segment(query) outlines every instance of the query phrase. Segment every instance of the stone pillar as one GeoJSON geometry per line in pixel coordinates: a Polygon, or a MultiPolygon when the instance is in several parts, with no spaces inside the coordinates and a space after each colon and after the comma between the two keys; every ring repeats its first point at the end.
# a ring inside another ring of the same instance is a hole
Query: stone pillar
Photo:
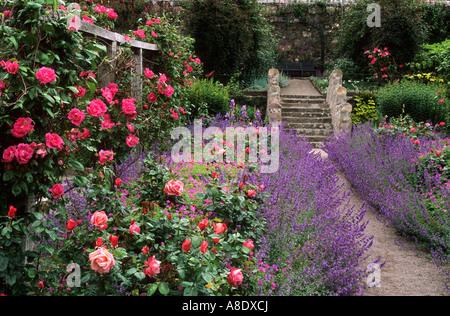
{"type": "Polygon", "coordinates": [[[113,41],[108,43],[107,48],[107,58],[99,65],[98,70],[99,79],[98,82],[100,87],[102,88],[106,86],[110,83],[115,82],[115,68],[117,64],[115,60],[117,49],[117,41],[113,41]]]}
{"type": "Polygon", "coordinates": [[[281,123],[281,101],[279,81],[279,71],[276,69],[270,69],[268,75],[267,101],[267,107],[266,114],[269,118],[269,123],[274,123],[276,122],[281,123]]]}
{"type": "Polygon", "coordinates": [[[143,83],[141,75],[143,74],[143,53],[142,48],[133,48],[132,50],[133,54],[132,63],[132,75],[131,92],[132,98],[134,98],[138,101],[142,100],[142,93],[143,83]]]}
{"type": "Polygon", "coordinates": [[[332,122],[334,133],[336,136],[340,134],[344,131],[351,131],[352,127],[352,123],[351,116],[352,106],[347,101],[347,89],[342,86],[342,79],[343,75],[341,70],[334,70],[329,78],[329,84],[326,99],[327,103],[329,104],[332,118],[332,122]]]}

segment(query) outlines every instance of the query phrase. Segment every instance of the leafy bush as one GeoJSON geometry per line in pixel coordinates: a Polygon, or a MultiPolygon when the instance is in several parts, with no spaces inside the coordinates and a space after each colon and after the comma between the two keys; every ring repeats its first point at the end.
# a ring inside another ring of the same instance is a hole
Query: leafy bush
{"type": "Polygon", "coordinates": [[[227,82],[233,74],[238,73],[242,75],[241,79],[267,72],[275,64],[276,47],[272,28],[265,19],[256,0],[243,1],[239,0],[195,0],[188,2],[184,12],[187,31],[195,40],[195,51],[202,59],[206,72],[215,71],[216,78],[222,82],[227,82]]]}
{"type": "Polygon", "coordinates": [[[391,85],[387,85],[379,90],[377,100],[377,105],[382,115],[386,115],[389,117],[399,117],[402,113],[410,115],[415,121],[425,121],[430,120],[434,122],[446,121],[447,110],[445,102],[441,103],[438,99],[436,94],[439,90],[439,86],[432,84],[425,84],[406,80],[402,80],[391,85]]]}
{"type": "Polygon", "coordinates": [[[192,105],[191,117],[197,117],[209,114],[214,115],[220,113],[224,113],[228,110],[228,106],[230,102],[229,90],[227,86],[219,82],[212,79],[198,79],[188,88],[187,93],[188,91],[187,99],[192,105]]]}
{"type": "Polygon", "coordinates": [[[352,99],[352,109],[351,116],[353,125],[360,122],[365,123],[369,121],[377,121],[378,119],[375,100],[376,99],[376,95],[369,91],[364,91],[356,95],[352,99]]]}
{"type": "Polygon", "coordinates": [[[431,72],[437,75],[442,77],[446,80],[450,80],[450,39],[445,40],[445,41],[433,44],[423,44],[421,52],[415,56],[414,60],[409,64],[410,68],[415,72],[424,72],[426,73],[431,72]]]}

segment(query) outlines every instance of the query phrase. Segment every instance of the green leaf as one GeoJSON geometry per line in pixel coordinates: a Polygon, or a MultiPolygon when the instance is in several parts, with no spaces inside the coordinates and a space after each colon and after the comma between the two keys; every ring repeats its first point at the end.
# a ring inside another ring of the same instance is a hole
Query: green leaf
{"type": "Polygon", "coordinates": [[[17,196],[21,194],[22,192],[22,188],[20,184],[20,182],[16,182],[12,187],[12,192],[14,196],[17,196]]]}
{"type": "MultiPolygon", "coordinates": [[[[88,178],[87,178],[83,176],[78,175],[73,177],[72,176],[72,180],[75,185],[81,187],[85,187],[88,183],[89,182],[88,178]]],[[[83,169],[84,171],[84,168],[83,169]]]]}
{"type": "Polygon", "coordinates": [[[165,295],[169,294],[170,290],[170,289],[167,283],[163,282],[161,282],[158,287],[159,292],[163,295],[165,295]]]}
{"type": "Polygon", "coordinates": [[[79,162],[75,160],[69,160],[68,163],[69,166],[74,169],[78,171],[84,171],[84,166],[79,162]]]}
{"type": "Polygon", "coordinates": [[[143,281],[141,280],[145,279],[145,274],[141,271],[137,271],[139,272],[134,273],[134,275],[137,279],[143,281]]]}
{"type": "Polygon", "coordinates": [[[14,177],[14,172],[11,170],[6,171],[3,175],[3,181],[7,182],[8,181],[12,180],[14,177]]]}
{"type": "Polygon", "coordinates": [[[133,268],[135,267],[132,268],[128,270],[127,271],[125,274],[125,275],[129,275],[128,276],[133,274],[137,272],[137,268],[133,268]]]}
{"type": "Polygon", "coordinates": [[[158,288],[158,284],[156,283],[152,283],[147,286],[147,296],[151,296],[155,293],[158,288]]]}
{"type": "Polygon", "coordinates": [[[198,295],[198,291],[196,287],[192,286],[193,287],[186,287],[184,290],[184,291],[183,295],[186,296],[196,296],[198,295]]]}
{"type": "Polygon", "coordinates": [[[6,257],[0,257],[0,272],[6,270],[9,262],[9,259],[6,257]]]}

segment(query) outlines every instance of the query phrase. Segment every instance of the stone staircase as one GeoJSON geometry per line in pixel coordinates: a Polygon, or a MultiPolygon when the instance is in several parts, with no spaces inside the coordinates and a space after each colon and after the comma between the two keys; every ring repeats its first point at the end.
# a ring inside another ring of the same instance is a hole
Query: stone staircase
{"type": "Polygon", "coordinates": [[[297,131],[299,135],[305,135],[310,143],[316,148],[321,148],[324,140],[330,134],[333,132],[332,120],[329,106],[326,102],[326,97],[319,95],[297,95],[281,94],[281,113],[282,121],[286,123],[286,128],[293,128],[297,131]]]}

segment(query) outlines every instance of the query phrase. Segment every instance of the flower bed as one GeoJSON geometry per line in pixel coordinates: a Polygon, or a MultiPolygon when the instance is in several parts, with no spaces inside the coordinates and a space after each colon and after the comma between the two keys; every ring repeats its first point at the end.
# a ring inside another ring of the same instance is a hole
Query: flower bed
{"type": "Polygon", "coordinates": [[[449,254],[450,218],[447,211],[450,201],[447,174],[447,159],[446,155],[448,142],[437,130],[441,125],[434,126],[428,123],[420,122],[413,122],[410,118],[406,117],[387,123],[382,123],[378,128],[374,128],[367,124],[355,125],[352,131],[326,143],[324,149],[339,168],[361,197],[377,209],[387,222],[393,225],[399,233],[412,237],[432,251],[435,261],[443,264],[448,263],[449,254]]]}

